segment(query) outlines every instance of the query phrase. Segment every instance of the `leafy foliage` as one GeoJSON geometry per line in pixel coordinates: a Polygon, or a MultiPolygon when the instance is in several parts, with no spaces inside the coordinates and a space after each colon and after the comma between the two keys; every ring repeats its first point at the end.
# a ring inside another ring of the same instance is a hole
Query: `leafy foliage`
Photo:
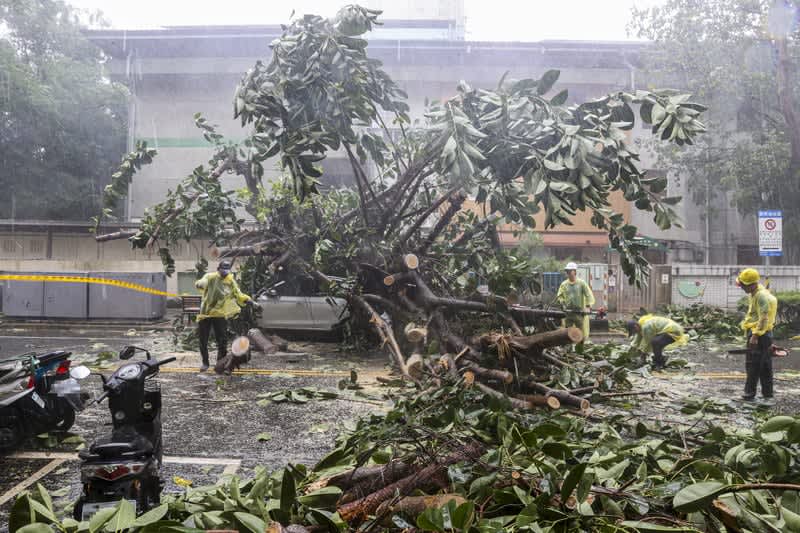
{"type": "Polygon", "coordinates": [[[6,180],[0,203],[0,218],[85,220],[100,209],[100,194],[119,157],[125,150],[128,89],[105,78],[101,69],[102,54],[80,32],[88,17],[60,0],[2,0],[0,4],[0,24],[4,29],[0,42],[0,154],[0,172],[6,180]],[[41,191],[48,191],[45,200],[41,191]]]}
{"type": "MultiPolygon", "coordinates": [[[[336,509],[342,490],[323,481],[358,465],[383,465],[396,460],[423,465],[450,452],[478,445],[479,456],[454,463],[446,469],[448,494],[462,494],[465,503],[450,501],[441,508],[429,508],[417,517],[401,515],[377,517],[385,531],[401,531],[409,522],[427,530],[476,532],[506,530],[521,531],[720,531],[734,523],[739,529],[788,531],[797,523],[799,486],[790,484],[800,476],[800,418],[783,415],[772,417],[755,430],[725,431],[709,418],[699,421],[689,432],[667,425],[615,417],[599,420],[541,411],[518,411],[457,381],[433,391],[400,393],[391,411],[361,420],[352,432],[340,436],[334,449],[311,470],[297,464],[272,473],[259,468],[251,479],[232,478],[224,483],[206,487],[187,487],[183,494],[165,497],[162,505],[135,519],[121,507],[94,516],[92,531],[120,522],[135,531],[177,530],[182,523],[202,529],[232,529],[263,532],[269,523],[318,525],[329,531],[364,531],[373,526],[371,518],[361,525],[343,523],[336,509]]],[[[47,508],[47,492],[41,489],[20,496],[10,514],[11,531],[30,523],[46,523],[62,531],[87,531],[89,524],[59,519],[47,508]]]]}
{"type": "Polygon", "coordinates": [[[741,318],[739,314],[730,312],[718,307],[701,304],[693,304],[688,307],[672,306],[667,306],[664,311],[666,316],[682,325],[687,333],[692,337],[706,338],[710,336],[723,340],[730,340],[742,336],[743,332],[740,327],[741,318]]]}

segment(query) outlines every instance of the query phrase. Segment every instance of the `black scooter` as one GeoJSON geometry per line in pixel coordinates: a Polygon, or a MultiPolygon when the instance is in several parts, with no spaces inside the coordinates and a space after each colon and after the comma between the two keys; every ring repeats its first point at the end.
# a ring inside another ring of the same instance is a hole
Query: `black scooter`
{"type": "Polygon", "coordinates": [[[26,438],[38,434],[51,431],[67,431],[74,423],[76,411],[82,410],[88,395],[82,392],[78,380],[89,376],[89,370],[83,366],[71,367],[71,352],[63,351],[56,351],[43,354],[30,353],[0,361],[0,453],[13,450],[26,438]]]}
{"type": "Polygon", "coordinates": [[[113,429],[110,435],[99,439],[80,452],[83,493],[74,507],[74,517],[78,520],[89,520],[94,513],[103,508],[114,507],[123,498],[134,504],[138,515],[159,504],[162,485],[159,475],[162,458],[161,392],[159,383],[151,379],[158,374],[160,365],[176,361],[175,356],[156,362],[148,351],[134,346],[126,346],[119,354],[120,359],[128,360],[137,352],[145,352],[147,360],[123,364],[107,379],[102,376],[104,392],[93,402],[98,403],[107,398],[112,418],[113,429]]]}

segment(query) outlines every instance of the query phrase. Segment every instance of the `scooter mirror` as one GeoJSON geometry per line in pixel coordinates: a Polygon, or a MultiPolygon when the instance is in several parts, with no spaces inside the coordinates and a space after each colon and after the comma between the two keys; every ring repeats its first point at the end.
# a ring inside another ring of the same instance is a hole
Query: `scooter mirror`
{"type": "Polygon", "coordinates": [[[91,372],[86,366],[80,365],[70,369],[70,376],[75,379],[83,379],[89,376],[91,372]]]}
{"type": "Polygon", "coordinates": [[[126,360],[132,358],[136,351],[136,349],[134,346],[125,346],[119,353],[119,358],[122,360],[126,360]]]}

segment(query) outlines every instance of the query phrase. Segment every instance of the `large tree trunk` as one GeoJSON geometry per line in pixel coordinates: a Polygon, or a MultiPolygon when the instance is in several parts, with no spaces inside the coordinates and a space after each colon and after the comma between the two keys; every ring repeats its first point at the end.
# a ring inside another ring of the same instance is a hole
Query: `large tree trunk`
{"type": "Polygon", "coordinates": [[[421,487],[425,486],[447,484],[446,472],[448,466],[465,460],[476,460],[482,452],[482,448],[476,444],[472,444],[463,449],[448,455],[413,474],[388,485],[377,491],[361,499],[339,506],[337,510],[341,518],[349,524],[357,524],[366,519],[369,515],[373,515],[381,504],[398,494],[402,497],[407,495],[421,487]]]}

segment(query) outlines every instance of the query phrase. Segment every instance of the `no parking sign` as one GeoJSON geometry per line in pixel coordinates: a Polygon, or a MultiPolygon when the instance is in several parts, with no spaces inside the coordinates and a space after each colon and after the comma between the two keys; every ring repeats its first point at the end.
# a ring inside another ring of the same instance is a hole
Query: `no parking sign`
{"type": "Polygon", "coordinates": [[[779,210],[759,210],[758,215],[759,251],[759,256],[782,256],[782,212],[779,210]]]}

